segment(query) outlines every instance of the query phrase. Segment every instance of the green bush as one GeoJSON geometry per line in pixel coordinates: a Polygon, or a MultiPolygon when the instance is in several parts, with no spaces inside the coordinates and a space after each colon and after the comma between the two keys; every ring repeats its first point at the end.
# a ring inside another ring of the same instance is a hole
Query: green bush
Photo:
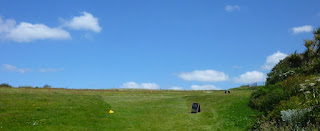
{"type": "Polygon", "coordinates": [[[279,108],[282,107],[284,103],[293,96],[297,96],[297,95],[301,94],[300,89],[300,83],[304,82],[307,77],[303,75],[295,75],[288,78],[282,82],[272,85],[267,85],[264,87],[260,88],[250,96],[249,106],[255,109],[257,109],[266,113],[272,113],[267,116],[270,118],[280,119],[280,111],[290,109],[294,109],[289,107],[283,108],[279,108]],[[276,111],[272,111],[276,108],[275,107],[277,107],[277,108],[276,111]],[[278,108],[277,106],[282,105],[278,108]]]}
{"type": "Polygon", "coordinates": [[[319,131],[320,129],[320,127],[316,125],[311,123],[307,123],[306,125],[302,125],[301,123],[288,123],[274,120],[270,120],[262,117],[263,118],[258,119],[254,126],[253,126],[251,130],[258,131],[319,131]]]}
{"type": "Polygon", "coordinates": [[[261,117],[254,128],[255,129],[263,130],[272,128],[266,128],[271,125],[278,126],[272,130],[291,129],[292,126],[294,130],[301,129],[317,129],[311,127],[320,125],[320,77],[314,76],[320,73],[320,27],[314,33],[314,38],[310,40],[305,40],[304,46],[305,44],[306,50],[302,53],[295,52],[279,62],[272,69],[267,75],[268,75],[265,87],[259,89],[250,96],[249,106],[264,112],[267,117],[261,117]],[[282,120],[286,120],[286,125],[282,125],[282,120]]]}
{"type": "MultiPolygon", "coordinates": [[[[274,66],[268,75],[266,83],[267,85],[271,84],[275,84],[275,83],[283,81],[289,77],[298,73],[305,72],[305,71],[301,71],[300,67],[302,66],[304,62],[303,57],[301,54],[297,54],[295,51],[295,53],[288,56],[285,59],[281,60],[278,64],[274,66]]],[[[312,69],[307,69],[306,71],[311,70],[312,69]]]]}
{"type": "Polygon", "coordinates": [[[253,93],[250,98],[249,105],[251,107],[258,110],[266,113],[270,112],[273,108],[275,106],[284,98],[284,91],[281,87],[281,83],[279,83],[275,85],[270,85],[260,88],[259,89],[259,90],[253,93]]]}
{"type": "Polygon", "coordinates": [[[43,88],[51,88],[51,86],[46,84],[46,85],[43,86],[43,88]]]}
{"type": "Polygon", "coordinates": [[[11,88],[12,86],[8,84],[4,83],[0,84],[0,89],[2,87],[11,88]]]}
{"type": "Polygon", "coordinates": [[[267,117],[270,118],[272,118],[276,120],[281,120],[281,111],[284,111],[289,109],[293,109],[300,108],[300,109],[305,108],[301,103],[302,102],[300,98],[296,96],[291,97],[289,100],[284,100],[280,101],[280,103],[272,110],[273,111],[269,113],[267,117]]]}
{"type": "Polygon", "coordinates": [[[295,96],[301,93],[300,91],[299,93],[300,88],[300,84],[304,82],[305,81],[307,77],[303,75],[299,74],[292,76],[287,78],[287,79],[283,81],[281,87],[285,90],[286,98],[293,96],[295,96]]]}

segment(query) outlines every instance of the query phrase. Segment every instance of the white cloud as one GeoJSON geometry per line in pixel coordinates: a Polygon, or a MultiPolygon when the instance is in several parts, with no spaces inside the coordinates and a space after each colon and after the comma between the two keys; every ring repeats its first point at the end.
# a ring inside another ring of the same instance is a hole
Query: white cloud
{"type": "Polygon", "coordinates": [[[43,24],[32,24],[24,22],[21,22],[21,23],[8,33],[6,37],[9,39],[19,42],[28,42],[36,40],[53,39],[57,40],[61,40],[70,39],[71,37],[69,33],[69,32],[59,28],[51,28],[43,24]]]}
{"type": "Polygon", "coordinates": [[[99,32],[103,29],[99,26],[98,20],[99,19],[95,17],[90,13],[86,12],[82,12],[82,16],[76,16],[71,19],[73,20],[67,21],[65,22],[65,26],[66,26],[73,29],[80,30],[90,30],[98,33],[99,32]]]}
{"type": "Polygon", "coordinates": [[[33,70],[26,68],[18,68],[15,66],[7,64],[2,64],[2,68],[0,69],[3,71],[16,72],[23,73],[30,72],[33,70]]]}
{"type": "Polygon", "coordinates": [[[239,83],[247,84],[257,82],[264,82],[266,79],[266,75],[264,73],[257,71],[253,71],[251,72],[247,72],[244,74],[243,74],[236,78],[234,78],[234,82],[239,83]]]}
{"type": "Polygon", "coordinates": [[[18,26],[15,21],[11,19],[3,20],[0,16],[0,38],[3,39],[8,40],[12,40],[18,42],[28,42],[36,40],[52,39],[57,40],[62,40],[69,39],[71,38],[70,33],[60,28],[51,28],[43,24],[33,24],[25,22],[21,22],[18,26]]]}
{"type": "Polygon", "coordinates": [[[183,90],[183,87],[176,86],[172,86],[174,87],[169,88],[169,90],[183,90]]]}
{"type": "Polygon", "coordinates": [[[62,70],[64,69],[59,68],[61,69],[48,68],[42,68],[38,70],[43,73],[50,72],[57,72],[62,70]]]}
{"type": "Polygon", "coordinates": [[[278,62],[288,56],[287,54],[282,53],[279,51],[267,57],[265,64],[261,67],[264,69],[269,70],[273,68],[278,62]]]}
{"type": "Polygon", "coordinates": [[[294,32],[292,33],[299,34],[297,33],[311,32],[313,31],[313,27],[310,25],[306,25],[298,27],[293,27],[291,30],[294,32]]]}
{"type": "Polygon", "coordinates": [[[160,86],[154,83],[144,83],[138,84],[134,82],[126,82],[128,83],[124,83],[120,88],[135,89],[160,89],[160,86]]]}
{"type": "Polygon", "coordinates": [[[181,79],[189,81],[194,81],[209,82],[224,81],[228,80],[228,76],[225,73],[213,70],[196,70],[192,72],[185,72],[181,73],[178,75],[181,79]]]}
{"type": "MultiPolygon", "coordinates": [[[[71,39],[70,33],[59,27],[68,27],[72,29],[81,30],[90,30],[95,32],[99,32],[103,29],[99,26],[98,19],[91,14],[87,12],[82,12],[82,14],[83,15],[74,17],[69,21],[65,21],[63,26],[57,27],[56,28],[50,27],[46,26],[48,25],[42,24],[34,24],[26,22],[22,22],[16,25],[16,21],[12,19],[2,19],[1,15],[0,17],[0,39],[5,40],[10,40],[18,42],[29,42],[37,40],[43,40],[47,39],[58,40],[62,40],[71,39]]],[[[88,36],[85,37],[88,38],[88,36]]]]}
{"type": "Polygon", "coordinates": [[[227,5],[225,8],[226,11],[228,12],[239,11],[240,10],[240,6],[238,5],[227,5]]]}
{"type": "Polygon", "coordinates": [[[222,89],[218,88],[213,85],[201,85],[203,86],[196,85],[192,85],[190,89],[193,90],[220,90],[222,89]]]}

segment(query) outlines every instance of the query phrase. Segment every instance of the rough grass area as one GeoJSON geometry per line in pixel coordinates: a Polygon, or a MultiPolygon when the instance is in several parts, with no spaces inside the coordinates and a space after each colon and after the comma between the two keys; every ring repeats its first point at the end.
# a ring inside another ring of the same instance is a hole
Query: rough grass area
{"type": "Polygon", "coordinates": [[[95,130],[247,130],[252,124],[255,119],[254,117],[258,112],[252,110],[247,106],[249,97],[253,90],[234,90],[229,94],[225,94],[224,91],[159,91],[137,90],[76,90],[54,89],[11,88],[0,88],[0,130],[95,130]],[[201,106],[201,112],[196,114],[190,114],[192,102],[198,102],[201,106]],[[114,114],[107,113],[110,109],[114,110],[114,114]]]}

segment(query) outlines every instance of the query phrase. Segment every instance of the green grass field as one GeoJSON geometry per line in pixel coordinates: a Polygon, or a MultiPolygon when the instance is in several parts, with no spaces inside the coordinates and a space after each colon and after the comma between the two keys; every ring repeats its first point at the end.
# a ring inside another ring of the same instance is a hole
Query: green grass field
{"type": "Polygon", "coordinates": [[[254,90],[232,90],[230,94],[225,94],[224,91],[169,91],[165,90],[161,91],[139,90],[86,90],[46,89],[24,88],[0,88],[0,130],[247,130],[252,124],[255,119],[254,116],[258,113],[247,106],[250,95],[254,90]],[[201,106],[201,112],[196,114],[190,114],[192,102],[198,102],[201,106]],[[107,113],[110,109],[114,110],[114,114],[107,113]]]}

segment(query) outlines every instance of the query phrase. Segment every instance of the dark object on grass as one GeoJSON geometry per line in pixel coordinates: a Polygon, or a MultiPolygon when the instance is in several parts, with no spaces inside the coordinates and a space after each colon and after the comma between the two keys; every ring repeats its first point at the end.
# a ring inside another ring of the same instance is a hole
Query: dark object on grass
{"type": "Polygon", "coordinates": [[[230,93],[230,91],[227,92],[230,93]]]}
{"type": "Polygon", "coordinates": [[[228,91],[229,94],[231,92],[227,90],[225,90],[225,95],[228,91]]]}
{"type": "Polygon", "coordinates": [[[198,103],[194,103],[192,104],[191,113],[195,113],[200,112],[200,104],[198,103]]]}

